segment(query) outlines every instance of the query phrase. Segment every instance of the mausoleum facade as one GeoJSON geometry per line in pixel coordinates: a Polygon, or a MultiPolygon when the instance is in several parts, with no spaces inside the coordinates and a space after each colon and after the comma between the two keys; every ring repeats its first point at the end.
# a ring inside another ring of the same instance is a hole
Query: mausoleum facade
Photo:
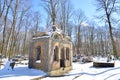
{"type": "Polygon", "coordinates": [[[72,42],[69,36],[65,35],[65,33],[58,29],[54,30],[56,31],[48,32],[41,32],[38,34],[34,36],[33,35],[31,46],[29,57],[29,68],[33,68],[42,70],[48,73],[48,75],[53,76],[57,76],[67,72],[72,69],[72,42]]]}

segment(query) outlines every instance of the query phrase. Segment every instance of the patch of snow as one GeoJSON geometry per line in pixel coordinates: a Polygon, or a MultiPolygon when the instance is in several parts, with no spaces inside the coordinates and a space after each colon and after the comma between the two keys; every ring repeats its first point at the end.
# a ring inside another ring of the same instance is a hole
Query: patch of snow
{"type": "Polygon", "coordinates": [[[34,37],[31,39],[35,39],[44,38],[49,38],[51,36],[43,36],[41,37],[34,37]]]}
{"type": "Polygon", "coordinates": [[[24,60],[26,61],[21,61],[21,64],[28,65],[28,60],[24,60]]]}
{"type": "Polygon", "coordinates": [[[41,63],[41,60],[37,60],[36,63],[41,63]]]}
{"type": "Polygon", "coordinates": [[[114,60],[111,59],[109,62],[107,62],[107,57],[103,58],[105,57],[95,57],[94,59],[93,57],[93,62],[98,62],[107,63],[105,62],[109,63],[114,63],[114,60]]]}
{"type": "Polygon", "coordinates": [[[61,30],[56,27],[56,30],[54,31],[49,31],[45,33],[47,34],[51,37],[53,33],[56,33],[61,34],[62,32],[62,30],[61,30]]]}
{"type": "Polygon", "coordinates": [[[52,32],[48,31],[50,32],[46,32],[46,34],[47,34],[51,37],[52,36],[52,32]]]}
{"type": "Polygon", "coordinates": [[[62,30],[61,30],[56,27],[56,31],[54,32],[58,32],[56,33],[60,34],[62,33],[62,30]]]}
{"type": "Polygon", "coordinates": [[[97,62],[95,61],[107,62],[107,58],[99,57],[95,57],[94,56],[93,61],[97,62]]]}
{"type": "Polygon", "coordinates": [[[0,80],[28,80],[40,77],[41,76],[47,75],[46,74],[46,73],[40,70],[34,69],[30,69],[29,70],[28,65],[23,65],[19,64],[15,65],[15,66],[14,70],[11,69],[9,65],[10,64],[9,60],[4,67],[4,68],[0,70],[0,80]]]}

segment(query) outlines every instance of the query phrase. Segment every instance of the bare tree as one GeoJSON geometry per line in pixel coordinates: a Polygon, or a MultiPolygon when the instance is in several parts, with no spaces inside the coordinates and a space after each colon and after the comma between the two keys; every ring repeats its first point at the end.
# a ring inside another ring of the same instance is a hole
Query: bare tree
{"type": "Polygon", "coordinates": [[[110,38],[112,43],[113,53],[115,57],[118,57],[118,54],[116,48],[115,42],[113,36],[112,29],[113,25],[112,24],[112,20],[113,16],[112,15],[117,12],[118,2],[118,0],[96,0],[98,6],[97,7],[100,12],[100,10],[104,11],[104,13],[101,17],[103,20],[105,17],[106,22],[108,23],[109,29],[110,38]]]}
{"type": "MultiPolygon", "coordinates": [[[[19,39],[17,38],[19,38],[20,30],[22,27],[22,22],[25,12],[30,8],[28,7],[23,6],[22,2],[23,0],[22,1],[18,0],[14,1],[12,0],[10,0],[14,2],[13,3],[11,2],[11,6],[10,7],[10,2],[8,0],[9,4],[9,5],[8,5],[10,9],[9,10],[8,14],[11,16],[10,21],[11,22],[10,27],[7,26],[5,24],[4,28],[6,26],[5,30],[8,34],[7,33],[7,37],[6,34],[4,40],[5,38],[5,45],[3,47],[5,51],[4,53],[6,53],[10,61],[10,58],[14,55],[15,55],[17,43],[17,40],[19,43],[19,39]],[[9,31],[6,31],[7,30],[9,31]]],[[[6,19],[8,19],[7,16],[6,19]]],[[[8,23],[7,21],[6,23],[8,23]]]]}
{"type": "Polygon", "coordinates": [[[89,46],[88,44],[89,48],[88,51],[89,49],[88,55],[93,55],[93,57],[95,53],[94,52],[94,47],[95,49],[94,44],[95,36],[95,32],[94,25],[90,26],[86,26],[88,27],[88,32],[89,40],[88,38],[89,42],[89,46]]]}
{"type": "Polygon", "coordinates": [[[44,7],[48,14],[49,16],[50,14],[53,26],[53,32],[56,28],[55,24],[56,26],[56,16],[58,9],[59,0],[42,0],[40,1],[44,2],[43,8],[44,7]]]}
{"type": "MultiPolygon", "coordinates": [[[[22,7],[22,9],[20,9],[20,13],[19,14],[20,14],[17,24],[18,23],[17,27],[16,27],[15,41],[16,43],[15,43],[15,52],[17,56],[18,54],[24,53],[25,50],[23,50],[23,52],[20,52],[20,50],[21,48],[20,47],[21,45],[20,44],[21,42],[20,42],[20,38],[21,38],[21,32],[20,31],[23,26],[25,21],[24,21],[25,15],[27,15],[28,12],[30,8],[30,6],[27,6],[26,8],[24,0],[23,2],[20,2],[20,7],[22,7]],[[21,4],[24,4],[24,5],[21,5],[21,4]]],[[[26,47],[24,46],[23,49],[26,47]]],[[[24,40],[27,40],[24,38],[24,40]]],[[[24,43],[24,45],[27,43],[24,43]]],[[[28,25],[29,26],[29,25],[28,25]]],[[[23,38],[22,38],[23,39],[23,38]]],[[[25,41],[26,42],[26,41],[25,41]]]]}
{"type": "Polygon", "coordinates": [[[35,34],[37,34],[40,28],[40,24],[42,20],[41,21],[41,16],[40,12],[35,12],[34,14],[36,15],[33,15],[34,24],[35,30],[35,34]]]}
{"type": "Polygon", "coordinates": [[[13,55],[15,48],[14,50],[15,46],[15,42],[16,44],[15,39],[16,38],[15,35],[16,31],[15,30],[17,22],[17,17],[19,4],[19,0],[16,0],[14,6],[11,7],[11,10],[13,14],[13,18],[11,27],[10,36],[10,46],[8,47],[10,47],[8,55],[8,59],[10,60],[11,56],[14,55],[14,53],[13,55]]]}
{"type": "Polygon", "coordinates": [[[27,14],[24,20],[24,30],[25,32],[24,33],[22,46],[22,53],[24,56],[27,50],[27,39],[28,35],[27,34],[29,29],[27,28],[29,28],[31,24],[30,20],[31,21],[30,15],[28,14],[27,14]]]}
{"type": "Polygon", "coordinates": [[[4,23],[3,34],[3,38],[2,43],[1,52],[2,54],[4,49],[5,43],[6,34],[5,31],[6,31],[7,19],[8,13],[11,6],[13,0],[9,0],[11,1],[9,2],[6,1],[7,8],[4,19],[4,23]]]}
{"type": "Polygon", "coordinates": [[[0,18],[1,18],[4,11],[5,10],[6,0],[0,0],[0,18]],[[2,6],[2,4],[3,4],[3,5],[2,6]]]}
{"type": "Polygon", "coordinates": [[[61,30],[62,30],[66,33],[69,33],[66,31],[68,31],[70,19],[72,15],[72,10],[73,8],[71,2],[70,4],[70,0],[60,0],[60,4],[59,8],[60,6],[59,10],[59,14],[57,14],[58,18],[57,16],[58,20],[57,20],[60,26],[61,30]]]}
{"type": "Polygon", "coordinates": [[[66,32],[68,36],[72,38],[73,28],[73,23],[71,22],[70,21],[67,25],[67,27],[66,32]]]}
{"type": "Polygon", "coordinates": [[[81,37],[80,39],[81,35],[81,31],[80,33],[81,29],[82,23],[86,21],[86,18],[82,10],[77,10],[79,11],[75,12],[74,19],[75,22],[73,23],[76,24],[76,29],[77,27],[76,31],[77,30],[75,34],[76,34],[76,42],[77,54],[80,54],[80,48],[82,44],[81,43],[81,37]]]}

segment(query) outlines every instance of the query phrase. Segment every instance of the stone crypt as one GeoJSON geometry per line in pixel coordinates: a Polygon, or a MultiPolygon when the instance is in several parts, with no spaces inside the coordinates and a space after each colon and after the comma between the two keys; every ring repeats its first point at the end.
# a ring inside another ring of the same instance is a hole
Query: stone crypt
{"type": "Polygon", "coordinates": [[[31,50],[29,54],[29,68],[33,68],[42,70],[46,72],[49,76],[58,76],[63,74],[71,70],[72,68],[72,42],[69,36],[68,36],[63,32],[59,29],[55,27],[52,32],[41,32],[34,36],[33,35],[31,47],[30,51],[31,50]]]}

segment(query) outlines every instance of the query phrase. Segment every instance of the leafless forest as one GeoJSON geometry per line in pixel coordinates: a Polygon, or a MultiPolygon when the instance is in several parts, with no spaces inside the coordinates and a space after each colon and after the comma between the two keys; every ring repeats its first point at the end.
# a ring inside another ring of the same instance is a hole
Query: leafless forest
{"type": "Polygon", "coordinates": [[[94,17],[95,19],[99,20],[99,24],[97,21],[97,23],[93,20],[88,19],[81,7],[79,10],[75,10],[70,0],[39,0],[39,6],[43,8],[44,10],[33,11],[31,3],[32,0],[0,0],[0,53],[4,56],[8,57],[9,59],[16,55],[23,55],[27,56],[29,53],[30,45],[32,40],[32,36],[40,32],[46,31],[50,31],[50,26],[52,25],[56,25],[57,23],[57,27],[63,31],[69,36],[70,36],[73,42],[73,54],[80,54],[90,56],[106,56],[109,54],[111,54],[118,58],[120,55],[120,22],[119,24],[120,16],[120,4],[119,0],[94,0],[96,4],[95,6],[96,8],[96,12],[95,14],[99,12],[103,13],[99,15],[94,17]],[[47,18],[44,17],[43,14],[47,14],[47,18]],[[41,27],[41,25],[44,21],[45,25],[41,27]],[[99,25],[100,23],[105,25],[104,26],[99,25]],[[119,15],[116,18],[115,15],[119,15]]]}

